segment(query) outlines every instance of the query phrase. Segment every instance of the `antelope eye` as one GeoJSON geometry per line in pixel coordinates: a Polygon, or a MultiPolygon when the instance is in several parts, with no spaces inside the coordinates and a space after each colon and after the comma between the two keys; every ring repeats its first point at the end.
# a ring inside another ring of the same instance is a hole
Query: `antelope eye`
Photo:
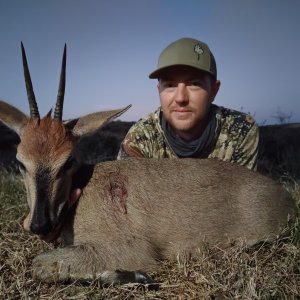
{"type": "Polygon", "coordinates": [[[63,170],[67,171],[68,170],[72,168],[76,163],[76,160],[73,158],[69,158],[66,162],[63,167],[63,170]]]}
{"type": "Polygon", "coordinates": [[[18,164],[20,172],[26,172],[26,168],[22,162],[18,160],[18,164]]]}

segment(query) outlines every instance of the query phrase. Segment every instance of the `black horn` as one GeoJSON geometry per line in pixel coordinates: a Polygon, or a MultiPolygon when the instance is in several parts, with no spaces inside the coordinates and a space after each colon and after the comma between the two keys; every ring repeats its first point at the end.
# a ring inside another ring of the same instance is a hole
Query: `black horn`
{"type": "Polygon", "coordinates": [[[63,106],[65,90],[66,70],[66,45],[65,43],[64,49],[61,71],[59,87],[58,92],[56,105],[54,113],[54,119],[58,120],[62,120],[63,106]]]}
{"type": "Polygon", "coordinates": [[[26,56],[25,50],[22,42],[21,41],[22,57],[23,63],[24,75],[27,93],[28,101],[29,101],[30,115],[31,118],[40,118],[39,112],[34,93],[30,75],[28,66],[26,56]]]}

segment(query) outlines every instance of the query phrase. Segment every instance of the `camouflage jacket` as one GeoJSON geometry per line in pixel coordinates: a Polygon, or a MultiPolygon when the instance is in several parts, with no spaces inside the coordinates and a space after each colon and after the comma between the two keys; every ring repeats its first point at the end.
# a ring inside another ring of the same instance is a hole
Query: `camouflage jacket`
{"type": "MultiPolygon", "coordinates": [[[[216,106],[217,110],[216,116],[217,122],[213,147],[204,156],[208,158],[213,158],[225,161],[237,163],[251,169],[256,169],[257,154],[259,134],[258,127],[253,118],[246,114],[233,110],[216,106]]],[[[122,159],[130,157],[163,158],[177,158],[177,156],[168,143],[160,124],[161,109],[159,107],[155,112],[140,120],[131,127],[122,143],[118,155],[118,159],[122,159]]]]}

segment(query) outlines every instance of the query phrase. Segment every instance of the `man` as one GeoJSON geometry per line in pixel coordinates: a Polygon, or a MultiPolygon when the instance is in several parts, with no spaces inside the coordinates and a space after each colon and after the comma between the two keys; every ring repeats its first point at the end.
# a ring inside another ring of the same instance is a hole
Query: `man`
{"type": "Polygon", "coordinates": [[[202,158],[213,158],[236,163],[245,166],[250,169],[256,169],[258,138],[258,128],[255,122],[249,115],[212,104],[220,87],[220,82],[217,78],[217,72],[215,59],[208,46],[203,42],[189,38],[182,38],[167,46],[161,54],[158,61],[158,68],[148,76],[152,79],[158,79],[158,89],[161,106],[155,112],[140,120],[131,127],[122,144],[117,159],[131,157],[164,158],[183,158],[187,157],[202,158]]]}

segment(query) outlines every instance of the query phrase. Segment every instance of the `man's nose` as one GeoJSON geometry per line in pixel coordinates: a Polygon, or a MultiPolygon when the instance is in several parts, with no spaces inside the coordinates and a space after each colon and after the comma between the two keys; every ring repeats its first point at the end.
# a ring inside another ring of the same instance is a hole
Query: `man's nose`
{"type": "Polygon", "coordinates": [[[188,102],[188,97],[186,84],[184,83],[178,83],[176,90],[175,97],[175,101],[178,103],[183,103],[188,102]]]}

